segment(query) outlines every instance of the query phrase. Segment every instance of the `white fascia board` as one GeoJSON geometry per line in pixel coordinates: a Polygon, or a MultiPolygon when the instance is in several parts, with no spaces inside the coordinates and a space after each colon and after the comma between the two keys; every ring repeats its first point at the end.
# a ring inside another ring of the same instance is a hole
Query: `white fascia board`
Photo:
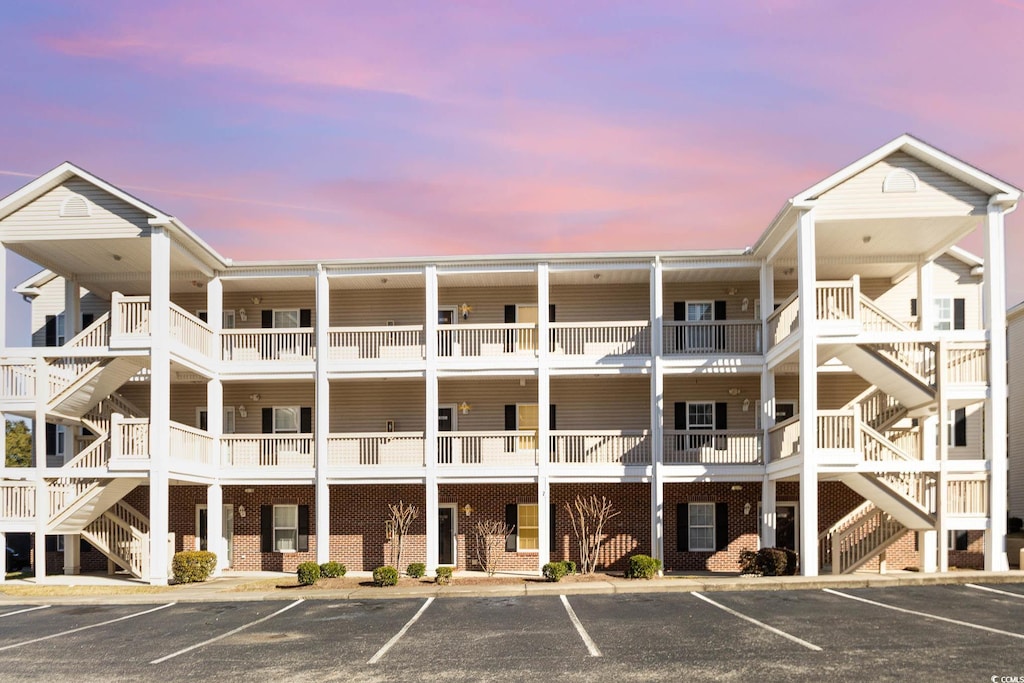
{"type": "Polygon", "coordinates": [[[54,272],[48,269],[44,269],[14,287],[13,291],[24,296],[37,296],[41,293],[39,289],[57,277],[58,277],[54,272]]]}
{"type": "Polygon", "coordinates": [[[1007,321],[1014,320],[1024,315],[1024,301],[1022,301],[1010,308],[1007,312],[1007,321]]]}

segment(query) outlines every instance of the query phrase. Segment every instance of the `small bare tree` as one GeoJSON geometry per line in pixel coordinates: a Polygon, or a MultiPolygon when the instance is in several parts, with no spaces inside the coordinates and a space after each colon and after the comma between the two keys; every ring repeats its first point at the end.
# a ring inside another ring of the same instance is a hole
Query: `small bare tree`
{"type": "Polygon", "coordinates": [[[506,523],[494,520],[478,521],[475,526],[476,546],[476,558],[479,564],[489,577],[496,573],[498,561],[505,547],[506,538],[513,531],[506,523]]]}
{"type": "Polygon", "coordinates": [[[416,506],[400,501],[396,504],[389,504],[389,517],[385,522],[386,540],[390,542],[389,552],[390,558],[390,565],[401,571],[401,561],[405,538],[414,520],[418,519],[419,511],[416,506]]]}
{"type": "Polygon", "coordinates": [[[604,530],[607,523],[620,513],[606,497],[593,495],[588,498],[577,495],[574,501],[564,503],[571,521],[573,532],[578,544],[580,559],[580,573],[590,574],[595,572],[600,548],[605,538],[604,530]]]}

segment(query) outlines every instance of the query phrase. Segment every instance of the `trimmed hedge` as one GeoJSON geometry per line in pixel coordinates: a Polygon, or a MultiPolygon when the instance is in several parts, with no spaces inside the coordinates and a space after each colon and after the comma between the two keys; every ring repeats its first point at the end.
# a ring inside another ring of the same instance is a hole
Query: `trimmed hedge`
{"type": "Polygon", "coordinates": [[[651,579],[656,576],[661,567],[661,561],[648,555],[638,554],[629,557],[625,577],[632,579],[651,579]]]}
{"type": "Polygon", "coordinates": [[[569,560],[564,560],[561,564],[565,565],[567,575],[573,575],[577,573],[577,564],[573,561],[569,560]]]}
{"type": "Polygon", "coordinates": [[[206,581],[216,568],[216,555],[208,551],[183,551],[174,554],[172,561],[172,570],[175,582],[181,584],[206,581]]]}
{"type": "Polygon", "coordinates": [[[382,566],[373,570],[373,581],[374,585],[380,587],[395,586],[398,582],[399,574],[396,568],[389,566],[382,566]]]}
{"type": "Polygon", "coordinates": [[[426,572],[426,565],[423,563],[410,563],[407,568],[406,573],[409,577],[418,579],[423,577],[426,572]]]}
{"type": "Polygon", "coordinates": [[[344,577],[347,571],[346,565],[333,561],[328,561],[320,566],[320,575],[324,578],[337,578],[344,577]]]}
{"type": "Polygon", "coordinates": [[[740,552],[739,562],[741,574],[753,574],[765,576],[784,576],[795,575],[798,564],[798,556],[794,551],[784,548],[763,548],[757,551],[745,550],[740,552]]]}
{"type": "Polygon", "coordinates": [[[550,582],[558,582],[567,574],[567,568],[565,562],[549,562],[543,566],[542,573],[545,579],[550,582]]]}
{"type": "Polygon", "coordinates": [[[450,566],[440,566],[436,568],[435,582],[439,585],[447,585],[451,584],[454,568],[450,566]]]}
{"type": "Polygon", "coordinates": [[[314,585],[321,577],[321,567],[314,561],[308,561],[299,564],[297,568],[297,576],[298,582],[302,585],[314,585]]]}

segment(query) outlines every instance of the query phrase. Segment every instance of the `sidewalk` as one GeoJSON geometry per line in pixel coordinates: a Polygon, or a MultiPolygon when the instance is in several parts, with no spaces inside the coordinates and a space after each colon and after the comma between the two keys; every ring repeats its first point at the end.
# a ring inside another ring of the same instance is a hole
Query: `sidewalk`
{"type": "MultiPolygon", "coordinates": [[[[287,600],[350,600],[428,597],[500,597],[534,595],[610,594],[631,593],[801,590],[976,583],[1024,583],[1024,572],[1017,570],[1006,572],[962,570],[938,574],[893,571],[886,574],[862,573],[838,576],[745,577],[707,573],[664,577],[651,580],[632,580],[610,575],[591,581],[497,583],[489,586],[479,573],[471,572],[475,583],[460,585],[458,572],[449,587],[426,583],[408,584],[385,588],[363,585],[334,589],[292,585],[295,581],[295,574],[263,572],[226,572],[223,576],[201,583],[152,588],[132,578],[101,575],[49,576],[42,585],[33,578],[10,580],[0,584],[0,604],[147,604],[167,602],[209,602],[287,600]],[[287,588],[273,588],[274,578],[287,588]]],[[[370,581],[370,572],[350,572],[347,576],[370,581]]],[[[501,578],[517,576],[504,573],[501,578]]]]}

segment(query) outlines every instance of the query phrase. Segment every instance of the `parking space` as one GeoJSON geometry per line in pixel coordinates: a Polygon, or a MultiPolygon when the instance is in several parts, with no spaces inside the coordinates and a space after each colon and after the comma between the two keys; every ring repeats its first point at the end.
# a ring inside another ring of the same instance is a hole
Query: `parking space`
{"type": "Polygon", "coordinates": [[[333,680],[503,680],[553,676],[566,680],[677,678],[705,679],[783,676],[790,680],[817,680],[823,677],[889,680],[934,677],[984,680],[1018,672],[1024,629],[1024,585],[941,586],[813,591],[686,593],[471,598],[203,603],[160,605],[0,606],[0,669],[9,680],[98,679],[139,680],[181,680],[187,678],[289,680],[299,677],[333,680]]]}

